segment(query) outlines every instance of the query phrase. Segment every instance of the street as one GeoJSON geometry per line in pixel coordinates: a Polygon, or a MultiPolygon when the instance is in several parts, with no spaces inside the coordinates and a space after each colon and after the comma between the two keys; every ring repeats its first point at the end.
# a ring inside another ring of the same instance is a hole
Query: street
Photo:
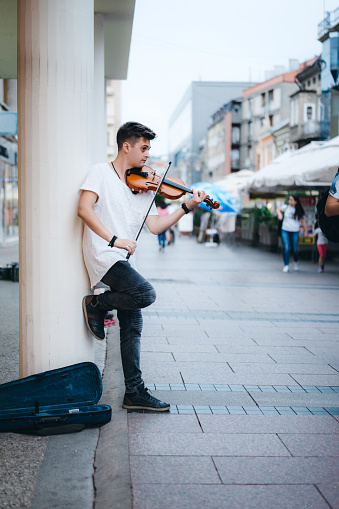
{"type": "MultiPolygon", "coordinates": [[[[104,391],[101,402],[113,406],[112,421],[100,430],[86,430],[77,434],[46,437],[32,437],[4,434],[0,437],[6,486],[0,485],[0,507],[64,508],[130,508],[133,500],[133,509],[188,508],[334,508],[339,507],[338,486],[339,379],[338,312],[339,268],[334,262],[328,264],[322,274],[317,273],[317,263],[301,260],[299,272],[282,273],[282,256],[246,246],[222,244],[212,248],[196,242],[195,238],[177,236],[175,243],[159,253],[156,237],[144,232],[137,247],[139,271],[155,286],[157,297],[155,304],[143,311],[142,369],[145,382],[155,396],[172,404],[170,414],[126,413],[121,407],[124,390],[119,352],[117,325],[108,329],[106,364],[103,373],[104,391]],[[36,451],[34,469],[29,470],[32,451],[36,451]],[[13,452],[21,459],[13,469],[13,452]],[[25,480],[24,489],[16,484],[18,477],[25,480]]],[[[2,352],[12,352],[9,364],[12,377],[4,376],[5,356],[2,357],[3,382],[13,379],[18,358],[17,309],[18,283],[1,282],[1,294],[11,320],[6,327],[12,341],[9,345],[2,333],[2,352]]]]}
{"type": "Polygon", "coordinates": [[[338,316],[339,270],[332,263],[323,274],[316,273],[316,263],[300,262],[300,272],[282,273],[282,256],[260,250],[237,246],[208,248],[189,238],[182,238],[162,254],[157,251],[156,240],[145,234],[138,253],[140,270],[156,286],[157,302],[144,312],[144,331],[142,364],[145,380],[156,396],[172,404],[171,416],[130,413],[128,419],[131,471],[135,509],[169,507],[249,508],[256,507],[339,507],[339,498],[334,486],[338,479],[338,430],[339,401],[337,392],[339,383],[338,316]]]}

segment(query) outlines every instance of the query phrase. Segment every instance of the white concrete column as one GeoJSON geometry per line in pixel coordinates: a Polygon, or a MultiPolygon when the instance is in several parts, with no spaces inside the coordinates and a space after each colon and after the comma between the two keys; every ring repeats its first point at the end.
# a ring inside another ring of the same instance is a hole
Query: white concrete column
{"type": "Polygon", "coordinates": [[[81,247],[82,227],[77,214],[78,190],[83,181],[92,162],[94,28],[94,9],[93,0],[18,0],[18,44],[19,196],[20,330],[20,376],[94,359],[94,341],[85,328],[81,306],[82,296],[88,293],[89,285],[83,262],[81,247]]]}
{"type": "Polygon", "coordinates": [[[104,44],[104,15],[102,14],[96,13],[94,17],[94,116],[93,151],[93,159],[95,163],[107,161],[107,126],[106,103],[105,80],[105,67],[104,44]]]}

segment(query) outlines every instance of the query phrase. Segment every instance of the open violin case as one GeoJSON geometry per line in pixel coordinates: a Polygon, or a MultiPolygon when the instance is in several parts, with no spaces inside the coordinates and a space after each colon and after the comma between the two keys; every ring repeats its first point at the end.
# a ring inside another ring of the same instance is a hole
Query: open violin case
{"type": "Polygon", "coordinates": [[[25,433],[39,435],[48,435],[80,431],[87,427],[100,426],[107,423],[111,420],[111,407],[107,405],[98,405],[102,392],[102,380],[100,372],[97,366],[89,361],[41,373],[0,385],[0,432],[6,432],[25,433]]]}

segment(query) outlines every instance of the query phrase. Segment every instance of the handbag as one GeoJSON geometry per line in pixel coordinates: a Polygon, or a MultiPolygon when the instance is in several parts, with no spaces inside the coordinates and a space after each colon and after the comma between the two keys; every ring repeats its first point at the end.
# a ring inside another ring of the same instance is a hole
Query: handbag
{"type": "Polygon", "coordinates": [[[278,218],[277,229],[278,236],[281,236],[282,227],[283,219],[279,220],[278,218]]]}

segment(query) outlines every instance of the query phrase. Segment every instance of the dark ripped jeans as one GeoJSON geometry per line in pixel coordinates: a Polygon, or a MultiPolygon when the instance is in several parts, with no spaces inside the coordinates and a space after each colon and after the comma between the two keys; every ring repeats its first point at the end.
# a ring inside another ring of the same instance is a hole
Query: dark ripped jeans
{"type": "Polygon", "coordinates": [[[150,305],[156,300],[156,294],[152,285],[147,281],[135,270],[131,266],[128,261],[119,261],[113,265],[101,280],[105,284],[109,286],[111,291],[107,291],[99,296],[99,300],[100,306],[107,310],[116,309],[120,327],[120,344],[121,356],[126,388],[126,392],[133,392],[138,385],[142,382],[142,375],[140,367],[140,342],[143,322],[141,309],[150,305]]]}

